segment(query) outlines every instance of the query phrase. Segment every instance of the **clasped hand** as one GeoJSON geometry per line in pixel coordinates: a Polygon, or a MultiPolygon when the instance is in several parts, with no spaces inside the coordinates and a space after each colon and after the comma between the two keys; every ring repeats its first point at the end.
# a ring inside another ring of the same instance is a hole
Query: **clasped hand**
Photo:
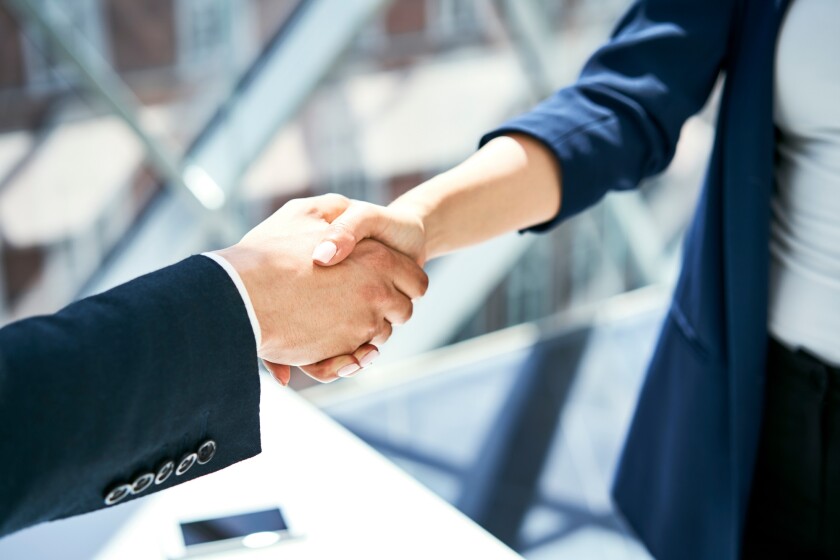
{"type": "Polygon", "coordinates": [[[290,365],[296,365],[317,381],[327,382],[354,374],[378,357],[378,347],[391,336],[392,326],[405,323],[412,315],[412,301],[425,293],[429,281],[422,268],[424,240],[422,223],[411,215],[332,194],[291,201],[251,231],[236,245],[218,252],[237,270],[246,288],[261,330],[261,339],[257,353],[274,377],[284,385],[290,381],[290,365]]]}

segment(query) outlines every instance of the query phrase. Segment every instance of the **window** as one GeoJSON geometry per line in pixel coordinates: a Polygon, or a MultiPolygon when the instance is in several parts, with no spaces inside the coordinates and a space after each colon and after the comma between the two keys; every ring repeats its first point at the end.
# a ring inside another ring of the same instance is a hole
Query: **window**
{"type": "Polygon", "coordinates": [[[189,73],[206,65],[219,53],[226,42],[228,29],[226,22],[226,2],[219,0],[179,0],[177,4],[177,28],[178,62],[184,72],[189,73]]]}
{"type": "MultiPolygon", "coordinates": [[[[108,60],[102,22],[102,17],[99,0],[63,0],[59,2],[52,0],[31,0],[52,23],[55,31],[77,45],[91,48],[108,60]]],[[[76,79],[75,70],[49,38],[43,35],[39,29],[28,26],[24,34],[23,49],[28,88],[35,92],[50,92],[56,90],[65,89],[74,84],[76,79]]]]}
{"type": "Polygon", "coordinates": [[[429,12],[430,13],[431,31],[442,37],[449,37],[464,33],[472,34],[480,30],[479,13],[476,0],[432,0],[429,12]]]}

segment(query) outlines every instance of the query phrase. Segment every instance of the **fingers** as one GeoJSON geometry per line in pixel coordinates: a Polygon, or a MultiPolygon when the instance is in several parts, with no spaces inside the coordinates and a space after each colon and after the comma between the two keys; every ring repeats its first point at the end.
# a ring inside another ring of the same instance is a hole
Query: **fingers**
{"type": "Polygon", "coordinates": [[[269,372],[281,385],[286,386],[289,384],[291,375],[290,366],[286,365],[276,364],[263,359],[263,363],[269,372]]]}
{"type": "Polygon", "coordinates": [[[384,344],[389,339],[391,335],[393,330],[391,321],[385,320],[380,327],[376,335],[371,339],[370,343],[373,345],[380,346],[384,344]]]}
{"type": "MultiPolygon", "coordinates": [[[[407,323],[410,319],[413,313],[413,303],[408,297],[396,289],[390,288],[392,293],[383,303],[381,310],[389,327],[392,325],[398,326],[407,323]]],[[[380,333],[384,328],[382,326],[380,333]]],[[[390,336],[390,329],[388,333],[390,336]]]]}
{"type": "Polygon", "coordinates": [[[376,237],[383,227],[387,219],[377,206],[370,204],[354,202],[341,215],[336,217],[332,222],[314,251],[312,257],[316,263],[327,266],[339,263],[352,253],[357,243],[369,237],[376,237]]]}
{"type": "Polygon", "coordinates": [[[352,201],[348,198],[342,195],[333,193],[301,199],[296,199],[286,204],[299,204],[303,206],[305,211],[314,214],[328,222],[332,222],[348,209],[351,205],[352,201]]]}
{"type": "Polygon", "coordinates": [[[351,377],[355,375],[364,368],[372,364],[379,355],[377,347],[369,343],[361,346],[351,355],[341,356],[327,359],[317,363],[299,367],[307,375],[320,382],[325,383],[331,382],[340,377],[351,377]]]}
{"type": "MultiPolygon", "coordinates": [[[[428,277],[423,269],[414,261],[410,258],[402,254],[395,251],[390,251],[393,259],[392,263],[393,273],[390,275],[394,286],[401,292],[411,300],[417,299],[423,296],[427,291],[429,282],[428,277]]],[[[392,321],[395,324],[401,324],[407,321],[411,314],[404,320],[396,323],[392,321]]]]}

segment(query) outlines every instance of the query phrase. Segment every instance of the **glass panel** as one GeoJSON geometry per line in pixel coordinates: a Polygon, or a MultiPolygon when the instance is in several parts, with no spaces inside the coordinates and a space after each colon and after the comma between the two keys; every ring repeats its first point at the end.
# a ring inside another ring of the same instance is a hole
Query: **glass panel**
{"type": "Polygon", "coordinates": [[[151,203],[161,196],[166,178],[148,157],[145,143],[111,108],[103,94],[115,93],[133,112],[145,134],[177,164],[218,110],[227,103],[235,85],[293,14],[300,1],[152,0],[141,2],[118,0],[40,0],[28,3],[46,23],[46,28],[11,2],[0,7],[0,195],[0,317],[3,321],[56,310],[79,295],[131,233],[151,203]],[[90,87],[78,63],[119,81],[106,93],[90,87]],[[81,55],[75,61],[59,46],[63,41],[81,55]]]}

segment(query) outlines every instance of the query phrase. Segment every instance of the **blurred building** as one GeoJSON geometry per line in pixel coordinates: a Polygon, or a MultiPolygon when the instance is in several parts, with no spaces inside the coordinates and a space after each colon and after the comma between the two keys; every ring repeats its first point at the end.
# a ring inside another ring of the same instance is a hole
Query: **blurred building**
{"type": "MultiPolygon", "coordinates": [[[[243,160],[229,208],[242,219],[242,231],[292,198],[332,191],[382,204],[471,154],[482,134],[574,77],[588,52],[604,39],[626,0],[575,1],[449,0],[394,0],[353,33],[340,58],[309,90],[303,105],[279,125],[258,152],[243,160]]],[[[7,319],[55,310],[89,288],[93,279],[143,222],[143,217],[162,195],[166,179],[146,155],[143,142],[82,78],[76,66],[44,31],[21,17],[11,6],[0,5],[0,254],[0,313],[7,319]]],[[[52,21],[53,32],[72,42],[81,42],[128,87],[137,104],[140,126],[174,159],[185,158],[219,121],[218,116],[237,109],[239,89],[264,71],[270,51],[312,2],[297,0],[154,0],[135,2],[120,0],[39,0],[33,4],[52,21]]],[[[675,163],[629,204],[604,204],[533,244],[498,281],[473,315],[464,319],[457,340],[533,319],[649,283],[674,268],[680,237],[692,207],[702,162],[710,141],[712,109],[688,123],[675,163]]],[[[235,135],[228,134],[230,159],[238,157],[235,135]]],[[[219,238],[208,238],[191,252],[219,245],[219,238]]]]}
{"type": "MultiPolygon", "coordinates": [[[[329,191],[385,203],[420,181],[453,164],[472,150],[479,135],[528,100],[527,87],[499,3],[483,0],[399,0],[367,24],[348,47],[341,64],[314,93],[299,117],[282,128],[242,182],[242,207],[250,222],[261,218],[291,197],[329,191]]],[[[10,7],[0,5],[0,246],[2,269],[0,308],[8,319],[56,309],[76,296],[160,192],[161,179],[150,166],[135,135],[88,90],[74,65],[40,29],[21,20],[10,7]]],[[[140,121],[167,150],[179,157],[186,152],[263,49],[280,32],[302,2],[298,0],[152,0],[141,2],[118,0],[40,0],[33,3],[56,22],[57,31],[76,41],[84,41],[118,74],[140,102],[140,121]]],[[[569,27],[580,7],[576,2],[544,2],[553,28],[569,27]]],[[[597,28],[619,2],[601,2],[597,28]]]]}
{"type": "MultiPolygon", "coordinates": [[[[76,69],[40,30],[20,24],[8,7],[0,5],[0,194],[0,243],[3,291],[0,304],[9,318],[54,310],[73,299],[159,191],[161,183],[146,163],[142,148],[130,129],[86,91],[76,69]]],[[[157,0],[138,2],[119,0],[74,0],[65,2],[40,1],[41,8],[66,25],[70,37],[82,37],[118,73],[142,104],[141,121],[175,154],[183,153],[224,99],[230,77],[240,74],[290,15],[298,2],[290,0],[217,1],[157,0]]]]}

